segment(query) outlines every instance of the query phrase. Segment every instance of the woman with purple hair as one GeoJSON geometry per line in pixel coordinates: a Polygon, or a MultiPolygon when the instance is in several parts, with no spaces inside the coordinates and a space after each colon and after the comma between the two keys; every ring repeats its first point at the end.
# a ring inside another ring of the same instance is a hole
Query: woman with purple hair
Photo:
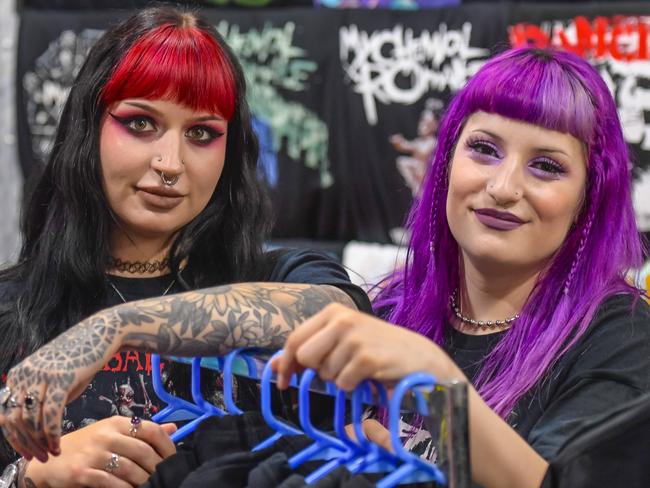
{"type": "MultiPolygon", "coordinates": [[[[549,460],[582,424],[610,407],[650,391],[650,308],[625,278],[628,269],[641,265],[645,251],[636,229],[630,194],[630,161],[614,102],[604,82],[588,63],[569,53],[526,48],[507,51],[487,62],[452,101],[439,127],[439,140],[421,196],[408,218],[412,234],[406,266],[388,279],[374,306],[384,321],[343,306],[329,305],[290,333],[276,367],[279,385],[284,388],[292,370],[309,366],[344,389],[353,389],[364,377],[392,383],[410,373],[425,370],[441,380],[469,380],[470,448],[473,480],[487,487],[539,487],[549,460]]],[[[126,346],[173,355],[221,354],[238,345],[279,344],[293,328],[269,323],[264,334],[215,343],[173,327],[161,302],[179,306],[191,300],[191,294],[124,304],[96,313],[32,355],[9,373],[8,385],[19,398],[37,386],[47,400],[42,411],[44,418],[60,419],[63,404],[77,396],[110,355],[126,346]],[[92,352],[87,361],[72,364],[57,355],[66,344],[92,352]],[[97,340],[110,328],[112,341],[97,340]],[[160,308],[158,313],[145,314],[143,310],[160,308]]],[[[7,422],[2,429],[19,432],[49,452],[57,451],[59,434],[29,423],[7,422]]],[[[370,421],[366,426],[370,436],[379,442],[386,434],[380,423],[370,421]]],[[[236,300],[226,306],[237,308],[236,300]]]]}
{"type": "MultiPolygon", "coordinates": [[[[408,223],[412,233],[406,267],[390,276],[374,305],[379,315],[390,323],[342,307],[329,306],[288,336],[285,352],[276,365],[282,386],[297,366],[317,369],[322,377],[350,390],[366,377],[391,383],[414,371],[428,371],[441,380],[464,379],[471,381],[469,407],[471,465],[475,482],[491,487],[538,487],[550,460],[578,428],[596,415],[650,390],[650,310],[640,291],[626,281],[627,270],[642,265],[645,250],[636,228],[630,193],[630,160],[613,98],[599,75],[586,61],[566,52],[525,48],[506,51],[487,62],[451,102],[440,125],[439,140],[422,193],[411,212],[408,223]]],[[[378,422],[368,422],[369,436],[382,437],[383,428],[378,422]]]]}

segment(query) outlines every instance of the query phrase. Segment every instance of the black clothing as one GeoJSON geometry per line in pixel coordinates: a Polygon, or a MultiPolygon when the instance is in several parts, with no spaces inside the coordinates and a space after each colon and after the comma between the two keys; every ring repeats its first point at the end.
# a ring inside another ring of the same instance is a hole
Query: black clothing
{"type": "Polygon", "coordinates": [[[628,403],[617,406],[608,412],[596,417],[582,429],[562,447],[558,456],[551,461],[542,488],[589,488],[597,486],[609,487],[646,488],[650,486],[650,464],[647,457],[650,452],[650,393],[628,403]]]}
{"type": "MultiPolygon", "coordinates": [[[[572,348],[563,355],[545,378],[518,402],[509,421],[515,430],[545,459],[552,459],[563,444],[596,415],[606,411],[613,405],[629,402],[650,390],[650,306],[641,299],[634,304],[630,295],[618,295],[610,298],[603,303],[585,333],[572,348]]],[[[482,360],[492,349],[505,332],[496,333],[482,336],[470,336],[450,328],[446,341],[445,349],[469,379],[475,378],[482,360]]]]}
{"type": "MultiPolygon", "coordinates": [[[[259,412],[247,412],[239,416],[213,417],[202,422],[198,427],[191,447],[184,446],[176,453],[157,465],[155,471],[141,488],[203,488],[207,486],[231,487],[272,488],[279,486],[305,486],[304,477],[316,470],[325,461],[313,459],[292,470],[288,463],[289,458],[312,443],[312,439],[303,435],[282,437],[269,447],[253,453],[251,449],[274,433],[267,425],[259,412]]],[[[347,469],[340,467],[313,485],[324,488],[374,486],[374,482],[384,477],[383,473],[352,475],[347,469]]],[[[406,484],[405,487],[416,486],[431,486],[433,483],[406,484]]]]}
{"type": "Polygon", "coordinates": [[[147,483],[141,486],[147,488],[177,488],[187,476],[198,468],[204,463],[220,456],[247,451],[272,434],[272,431],[264,421],[259,412],[252,411],[237,416],[211,417],[200,423],[195,431],[191,447],[181,446],[176,453],[159,463],[147,483]]]}
{"type": "MultiPolygon", "coordinates": [[[[212,417],[200,423],[194,435],[191,447],[185,446],[181,447],[178,452],[158,464],[155,471],[143,488],[176,488],[180,486],[187,488],[195,486],[245,486],[250,472],[263,464],[275,453],[282,453],[285,459],[314,442],[306,436],[284,436],[268,448],[255,452],[251,452],[254,447],[275,433],[266,423],[258,411],[250,411],[238,416],[212,417]]],[[[317,468],[319,464],[305,463],[305,467],[310,471],[317,468]]],[[[274,471],[274,465],[266,468],[274,471]]],[[[285,478],[294,471],[280,477],[285,478]]]]}
{"type": "MultiPolygon", "coordinates": [[[[376,486],[376,481],[381,479],[381,475],[374,475],[370,476],[362,475],[352,475],[345,467],[339,467],[327,476],[310,485],[307,485],[304,477],[298,474],[293,474],[277,487],[279,488],[301,488],[309,486],[319,488],[368,488],[376,486]]],[[[253,484],[248,486],[252,488],[253,484]]]]}

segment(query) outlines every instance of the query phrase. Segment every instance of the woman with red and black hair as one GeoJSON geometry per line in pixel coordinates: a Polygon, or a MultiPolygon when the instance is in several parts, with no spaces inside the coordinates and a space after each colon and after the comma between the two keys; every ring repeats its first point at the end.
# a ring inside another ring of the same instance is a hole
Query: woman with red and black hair
{"type": "MultiPolygon", "coordinates": [[[[192,353],[218,354],[233,347],[249,345],[279,347],[292,329],[331,301],[370,311],[366,294],[351,284],[343,268],[320,254],[297,250],[262,251],[269,222],[264,191],[257,179],[258,148],[247,103],[244,75],[238,61],[214,28],[192,13],[164,7],[143,10],[106,32],[89,53],[72,88],[61,118],[51,157],[29,197],[23,221],[23,245],[17,265],[0,272],[0,369],[4,373],[55,337],[56,356],[72,368],[63,383],[74,378],[73,369],[82,365],[106,364],[83,392],[63,396],[38,386],[44,378],[23,377],[30,393],[16,398],[9,383],[0,393],[4,416],[2,466],[25,454],[26,478],[37,486],[136,486],[145,481],[158,462],[175,451],[169,435],[175,428],[146,421],[159,406],[151,386],[145,349],[166,351],[191,338],[192,353]],[[126,316],[112,315],[88,348],[80,336],[69,337],[73,325],[104,308],[146,298],[126,313],[143,327],[130,337],[122,336],[126,316]],[[50,405],[80,396],[62,415],[50,405]],[[42,429],[47,433],[39,437],[26,433],[42,429]],[[159,327],[163,323],[175,331],[171,334],[159,327]]],[[[190,378],[171,367],[166,373],[178,390],[190,378]]]]}

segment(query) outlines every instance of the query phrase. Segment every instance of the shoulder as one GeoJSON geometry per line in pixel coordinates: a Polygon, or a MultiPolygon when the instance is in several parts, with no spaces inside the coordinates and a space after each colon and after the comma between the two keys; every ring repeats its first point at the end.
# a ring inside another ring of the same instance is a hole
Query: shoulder
{"type": "Polygon", "coordinates": [[[638,298],[630,294],[618,294],[610,297],[603,302],[596,311],[587,331],[586,337],[599,337],[613,335],[617,336],[619,340],[650,339],[650,305],[642,298],[638,298]]]}
{"type": "Polygon", "coordinates": [[[617,377],[642,391],[650,391],[650,306],[644,299],[635,297],[629,294],[619,294],[606,299],[599,307],[585,333],[567,353],[567,360],[572,363],[571,371],[593,376],[617,377]]]}
{"type": "Polygon", "coordinates": [[[284,282],[293,282],[297,278],[304,280],[313,279],[321,284],[322,280],[334,277],[350,280],[345,270],[335,257],[321,251],[307,249],[285,248],[279,248],[265,252],[262,257],[261,268],[266,271],[265,281],[284,282]]]}
{"type": "Polygon", "coordinates": [[[339,263],[335,257],[324,252],[306,249],[282,248],[272,250],[265,253],[262,259],[260,269],[265,271],[262,281],[322,285],[329,285],[337,287],[348,294],[354,301],[359,309],[371,313],[371,307],[367,296],[363,290],[352,283],[344,267],[339,263]]]}

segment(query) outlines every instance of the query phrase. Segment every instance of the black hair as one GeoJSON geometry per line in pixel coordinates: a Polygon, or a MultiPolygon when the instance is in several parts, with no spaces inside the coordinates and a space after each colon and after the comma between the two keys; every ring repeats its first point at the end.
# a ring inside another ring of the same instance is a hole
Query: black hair
{"type": "Polygon", "coordinates": [[[26,201],[21,223],[23,241],[18,263],[0,272],[0,333],[3,339],[0,345],[0,372],[6,373],[10,367],[68,328],[97,310],[108,292],[105,270],[109,255],[109,232],[116,221],[103,192],[99,148],[100,120],[106,108],[101,99],[102,90],[125,53],[145,34],[162,24],[185,25],[189,14],[196,27],[212,36],[223,50],[232,67],[236,85],[236,104],[234,116],[229,121],[224,169],[214,193],[203,211],[177,234],[170,251],[171,270],[185,289],[195,289],[230,282],[251,280],[269,228],[268,201],[263,187],[257,178],[258,143],[252,128],[251,116],[246,99],[246,84],[241,66],[233,53],[213,27],[192,11],[162,6],[141,10],[106,32],[91,49],[73,85],[62,113],[50,158],[39,174],[26,201]],[[184,260],[190,264],[179,276],[179,267],[184,260]]]}

